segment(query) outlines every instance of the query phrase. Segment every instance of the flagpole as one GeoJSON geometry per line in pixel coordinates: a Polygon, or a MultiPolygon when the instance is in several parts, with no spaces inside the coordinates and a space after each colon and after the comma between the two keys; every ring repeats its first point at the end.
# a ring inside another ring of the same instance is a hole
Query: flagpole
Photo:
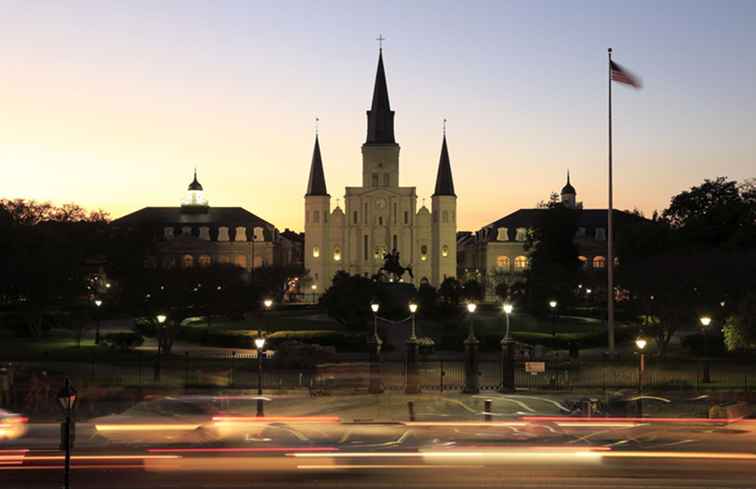
{"type": "Polygon", "coordinates": [[[614,303],[614,270],[613,243],[614,239],[613,228],[613,176],[612,153],[612,81],[611,72],[612,48],[608,48],[608,159],[608,208],[607,221],[608,225],[607,280],[607,317],[608,339],[609,352],[612,356],[615,352],[614,303]]]}

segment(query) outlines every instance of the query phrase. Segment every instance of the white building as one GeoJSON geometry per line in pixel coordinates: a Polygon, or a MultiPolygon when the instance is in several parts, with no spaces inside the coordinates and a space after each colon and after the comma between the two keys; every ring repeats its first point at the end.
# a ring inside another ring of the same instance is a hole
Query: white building
{"type": "Polygon", "coordinates": [[[371,276],[383,265],[385,253],[396,249],[400,254],[400,264],[413,268],[414,280],[405,274],[404,280],[419,284],[426,281],[437,287],[446,277],[455,277],[457,268],[456,235],[457,223],[456,200],[445,133],[443,139],[431,211],[424,206],[417,210],[416,187],[400,186],[399,169],[400,147],[394,136],[394,113],[390,106],[381,50],[379,58],[371,109],[367,111],[367,136],[362,148],[362,186],[345,188],[345,209],[331,209],[331,198],[327,191],[318,136],[316,137],[305,201],[305,267],[309,272],[317,294],[329,287],[335,272],[342,270],[352,274],[371,276]]]}

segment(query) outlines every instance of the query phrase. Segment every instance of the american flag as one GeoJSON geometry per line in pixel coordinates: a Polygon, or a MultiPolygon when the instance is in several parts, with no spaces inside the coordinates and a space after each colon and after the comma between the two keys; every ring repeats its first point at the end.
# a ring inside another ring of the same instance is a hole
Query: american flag
{"type": "Polygon", "coordinates": [[[640,88],[641,84],[640,80],[635,76],[629,72],[613,61],[610,61],[611,79],[615,81],[629,85],[635,88],[640,88]]]}

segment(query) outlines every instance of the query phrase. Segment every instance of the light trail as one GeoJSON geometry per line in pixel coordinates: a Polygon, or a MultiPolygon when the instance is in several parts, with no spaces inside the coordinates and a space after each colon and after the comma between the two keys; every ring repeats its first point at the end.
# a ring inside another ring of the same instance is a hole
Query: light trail
{"type": "Polygon", "coordinates": [[[480,421],[409,421],[401,423],[406,426],[425,427],[459,427],[463,426],[478,427],[519,427],[528,426],[530,423],[523,421],[495,421],[490,422],[480,421]]]}
{"type": "Polygon", "coordinates": [[[218,448],[150,448],[147,452],[154,453],[255,453],[278,452],[333,452],[339,449],[332,447],[240,447],[236,448],[230,447],[220,447],[218,448]]]}
{"type": "Polygon", "coordinates": [[[750,453],[743,453],[735,452],[731,453],[721,452],[686,452],[682,451],[678,452],[666,451],[612,451],[600,454],[602,457],[621,458],[663,458],[684,459],[688,458],[701,459],[736,460],[756,460],[756,454],[750,453]]]}
{"type": "Polygon", "coordinates": [[[108,432],[115,431],[189,431],[194,430],[200,427],[200,424],[96,424],[95,427],[96,431],[108,432]]]}
{"type": "Polygon", "coordinates": [[[267,417],[245,416],[225,416],[221,415],[212,417],[213,422],[217,423],[221,422],[226,423],[266,423],[281,422],[304,423],[340,423],[340,418],[336,416],[273,416],[267,417]]]}
{"type": "Polygon", "coordinates": [[[674,418],[652,417],[595,417],[591,418],[587,417],[583,418],[564,416],[523,416],[519,419],[526,421],[564,422],[579,423],[594,423],[599,421],[604,422],[622,422],[645,423],[672,423],[705,424],[730,424],[741,420],[741,418],[674,418]]]}
{"type": "Polygon", "coordinates": [[[298,465],[296,469],[303,470],[353,470],[376,469],[388,469],[392,470],[401,469],[480,469],[484,467],[483,465],[420,465],[416,464],[412,465],[395,464],[391,465],[383,464],[369,465],[298,465]]]}

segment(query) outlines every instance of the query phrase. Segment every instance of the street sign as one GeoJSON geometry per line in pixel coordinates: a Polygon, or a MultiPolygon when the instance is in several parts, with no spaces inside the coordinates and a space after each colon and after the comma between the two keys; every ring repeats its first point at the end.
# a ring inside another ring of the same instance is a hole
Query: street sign
{"type": "Polygon", "coordinates": [[[545,373],[545,362],[525,362],[525,371],[532,374],[545,373]]]}

